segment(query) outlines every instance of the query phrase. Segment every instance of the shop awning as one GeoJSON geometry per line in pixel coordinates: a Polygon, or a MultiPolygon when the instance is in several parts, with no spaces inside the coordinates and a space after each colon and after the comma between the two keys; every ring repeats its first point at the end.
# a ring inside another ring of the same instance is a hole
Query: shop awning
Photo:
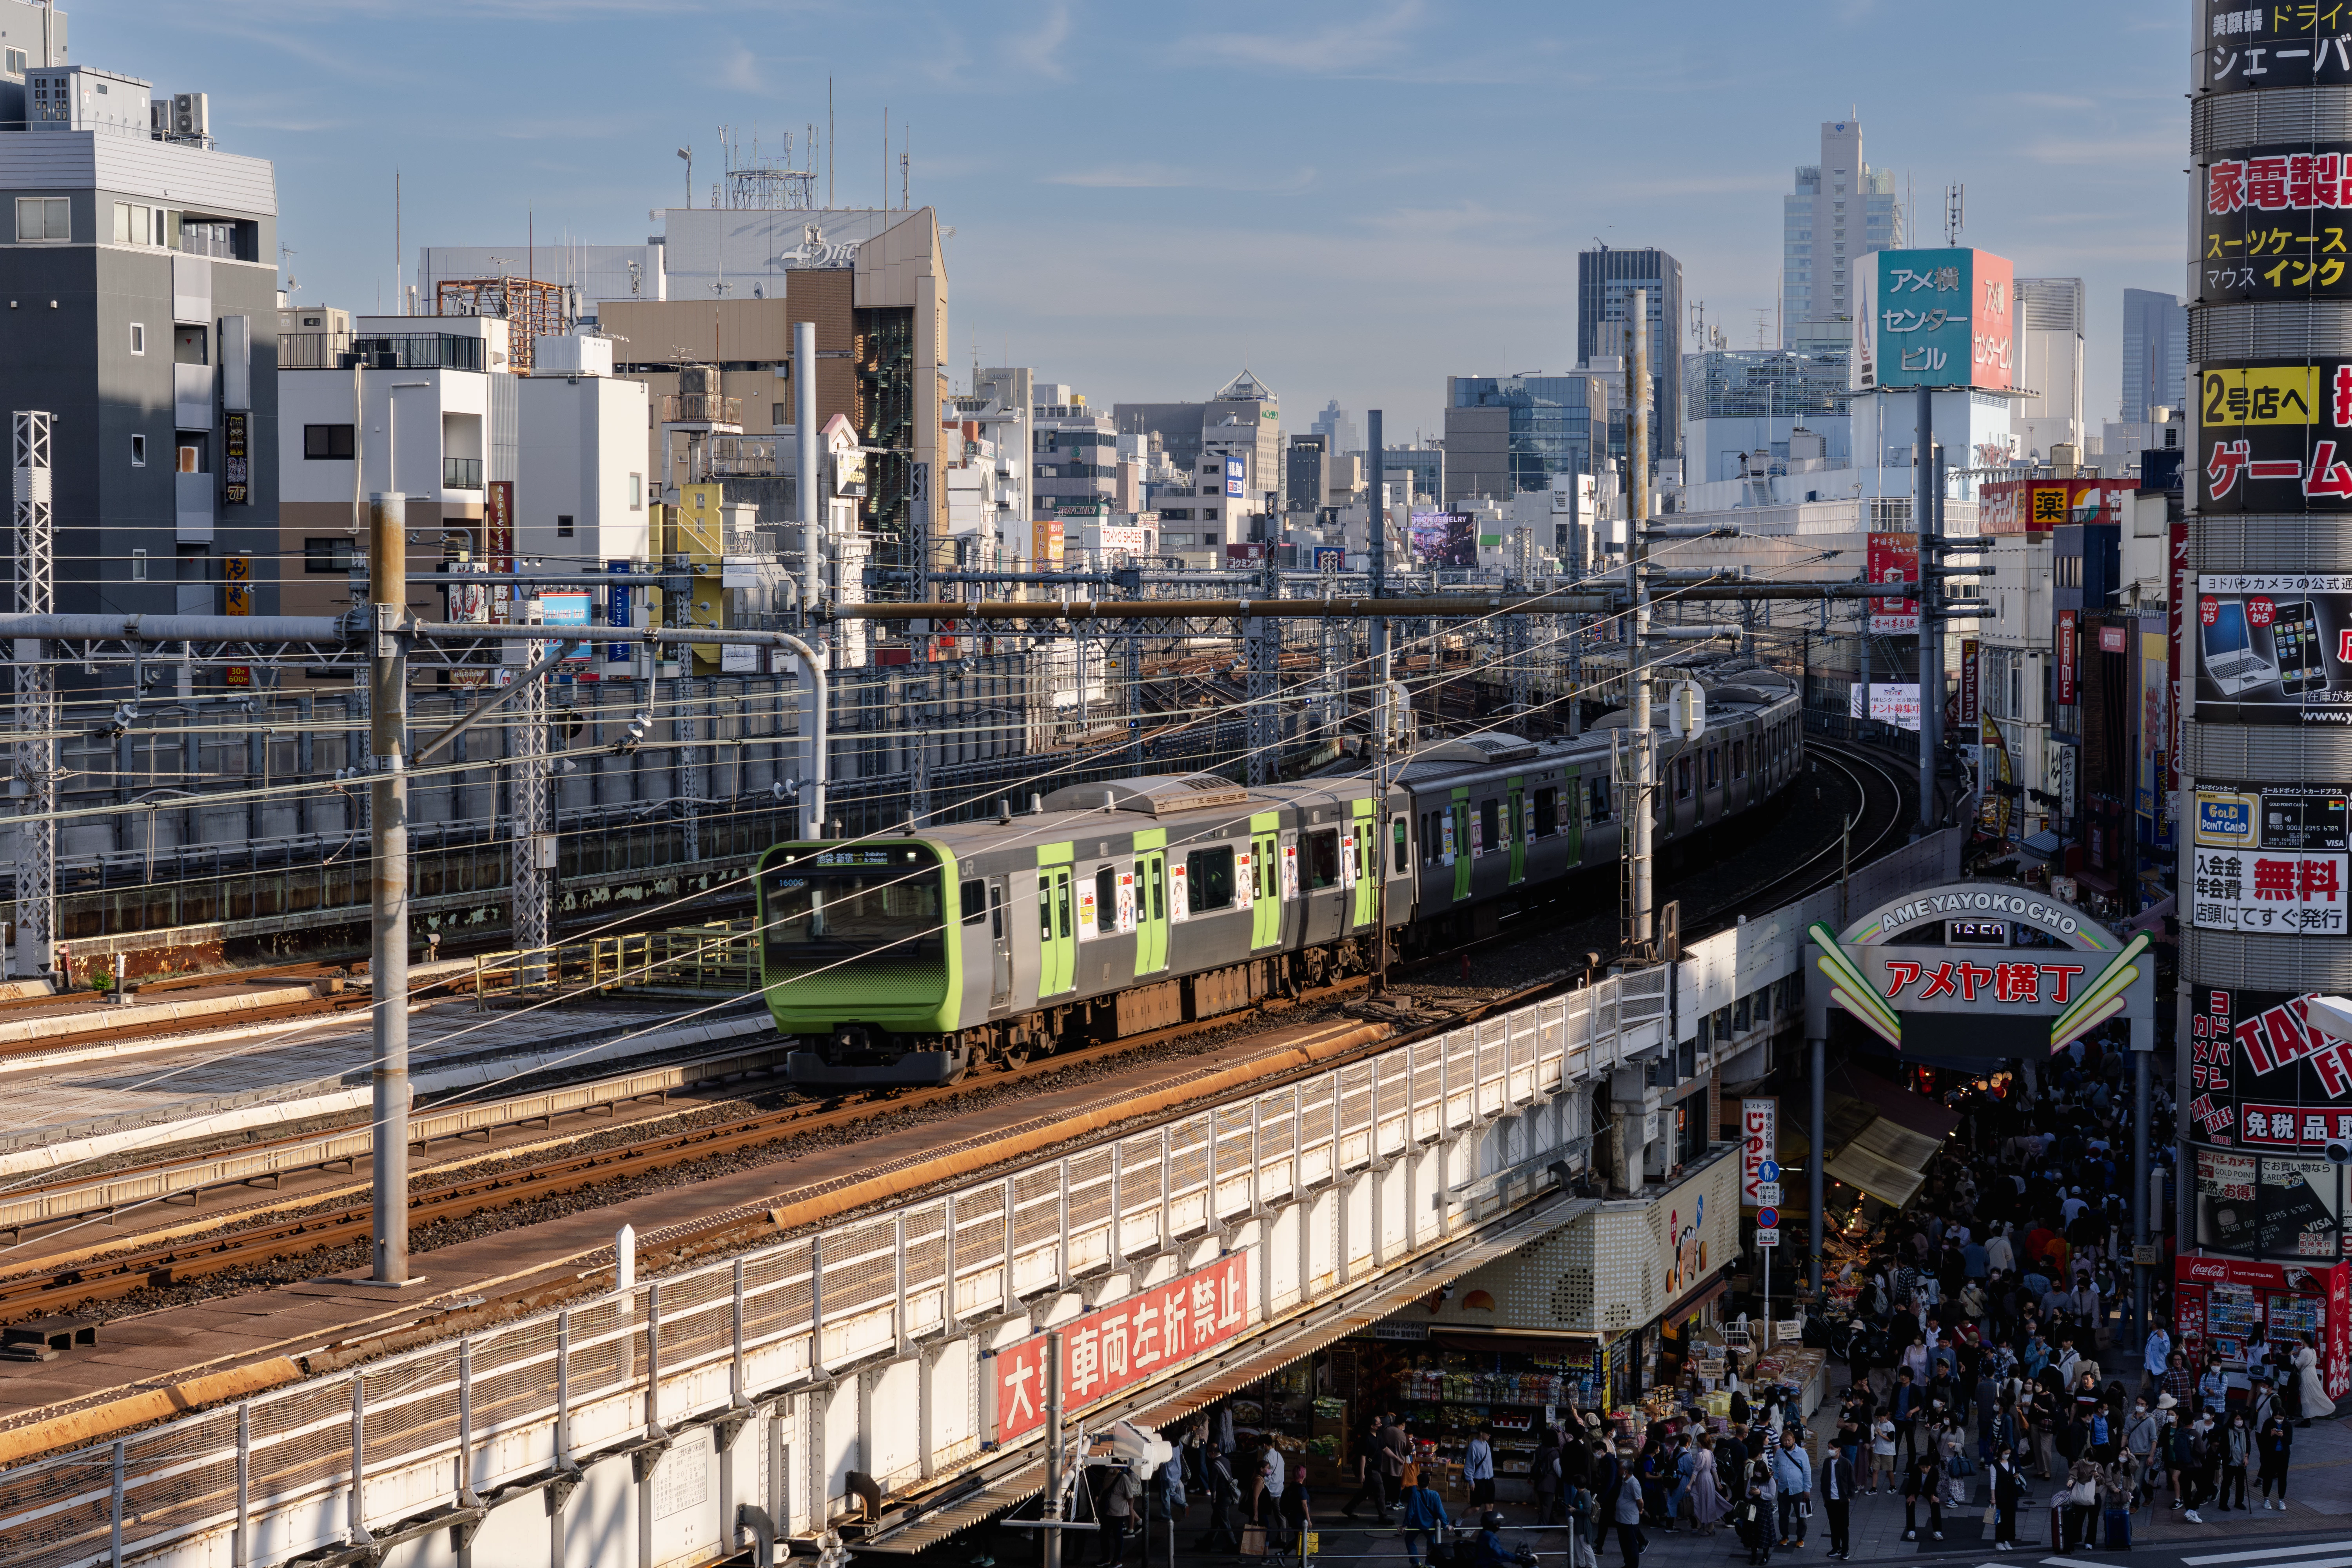
{"type": "MultiPolygon", "coordinates": [[[[1546,1236],[1598,1207],[1596,1201],[1556,1196],[1407,1264],[1378,1282],[1284,1322],[1225,1353],[1189,1367],[1086,1415],[1086,1427],[1097,1432],[1124,1418],[1146,1428],[1167,1426],[1388,1316],[1430,1291],[1546,1236]]],[[[1043,1459],[1024,1453],[1008,1458],[1001,1476],[982,1475],[977,1485],[905,1516],[893,1510],[877,1533],[853,1545],[856,1554],[912,1554],[1029,1500],[1045,1488],[1043,1459]]]]}
{"type": "Polygon", "coordinates": [[[1825,1173],[1898,1209],[1907,1205],[1925,1184],[1926,1173],[1947,1136],[1959,1124],[1958,1113],[1868,1072],[1849,1068],[1833,1076],[1832,1110],[1832,1140],[1846,1126],[1853,1126],[1823,1166],[1825,1173]],[[1844,1117],[1838,1115],[1838,1100],[1843,1100],[1844,1117]]]}

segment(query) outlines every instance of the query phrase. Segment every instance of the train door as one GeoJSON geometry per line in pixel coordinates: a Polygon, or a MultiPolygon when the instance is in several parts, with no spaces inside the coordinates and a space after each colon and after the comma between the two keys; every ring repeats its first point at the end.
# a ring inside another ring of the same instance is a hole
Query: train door
{"type": "Polygon", "coordinates": [[[1565,773],[1559,797],[1561,803],[1558,816],[1558,829],[1567,836],[1567,864],[1570,868],[1582,865],[1585,804],[1580,770],[1570,770],[1565,773]]]}
{"type": "Polygon", "coordinates": [[[988,890],[992,965],[991,1008],[994,1009],[1010,1005],[1013,990],[1013,955],[1005,893],[1005,879],[996,878],[990,881],[988,890]]]}
{"type": "Polygon", "coordinates": [[[1474,858],[1471,835],[1471,810],[1467,786],[1456,787],[1450,810],[1455,848],[1454,860],[1454,897],[1456,901],[1466,901],[1470,897],[1474,858]]]}
{"type": "Polygon", "coordinates": [[[1280,941],[1282,914],[1284,909],[1279,835],[1276,826],[1279,819],[1270,813],[1253,818],[1252,875],[1254,879],[1252,949],[1272,946],[1280,941]]]}
{"type": "Polygon", "coordinates": [[[1380,879],[1383,873],[1375,802],[1368,800],[1354,803],[1352,868],[1354,875],[1351,929],[1370,929],[1377,916],[1380,879]]]}
{"type": "Polygon", "coordinates": [[[1142,976],[1166,969],[1168,961],[1168,902],[1164,849],[1145,850],[1135,864],[1136,891],[1136,975],[1142,976]]]}
{"type": "Polygon", "coordinates": [[[1523,781],[1517,777],[1507,781],[1507,795],[1504,830],[1509,846],[1508,885],[1517,885],[1524,880],[1526,850],[1528,837],[1523,781]]]}
{"type": "Polygon", "coordinates": [[[1071,869],[1066,866],[1042,869],[1038,880],[1040,927],[1040,997],[1070,991],[1075,984],[1075,941],[1071,869]]]}

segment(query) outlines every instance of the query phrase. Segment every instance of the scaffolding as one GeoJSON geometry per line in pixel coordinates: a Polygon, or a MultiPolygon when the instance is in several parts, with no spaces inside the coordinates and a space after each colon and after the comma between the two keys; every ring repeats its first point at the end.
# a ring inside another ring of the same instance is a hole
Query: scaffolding
{"type": "Polygon", "coordinates": [[[441,280],[436,284],[436,315],[499,318],[509,322],[509,368],[516,374],[528,374],[532,367],[535,339],[568,333],[572,324],[572,290],[569,286],[512,276],[441,280]]]}

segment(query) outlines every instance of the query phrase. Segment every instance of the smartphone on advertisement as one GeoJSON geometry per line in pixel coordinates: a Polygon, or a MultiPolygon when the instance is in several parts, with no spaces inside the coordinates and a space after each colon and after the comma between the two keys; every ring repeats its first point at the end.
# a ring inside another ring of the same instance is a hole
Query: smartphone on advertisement
{"type": "Polygon", "coordinates": [[[2284,692],[2293,695],[2326,690],[2328,685],[2315,605],[2308,600],[2294,600],[2279,603],[2272,627],[2273,647],[2284,692]]]}

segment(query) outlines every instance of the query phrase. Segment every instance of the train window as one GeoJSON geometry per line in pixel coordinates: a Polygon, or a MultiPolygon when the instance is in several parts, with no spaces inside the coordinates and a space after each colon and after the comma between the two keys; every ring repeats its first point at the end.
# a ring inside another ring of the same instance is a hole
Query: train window
{"type": "Polygon", "coordinates": [[[1590,781],[1589,792],[1590,810],[1589,821],[1596,824],[1606,822],[1611,818],[1610,786],[1607,777],[1597,777],[1590,781]]]}
{"type": "Polygon", "coordinates": [[[1186,861],[1189,911],[1194,915],[1231,908],[1234,900],[1234,852],[1230,847],[1191,850],[1186,861]]]}
{"type": "Polygon", "coordinates": [[[1111,933],[1118,930],[1117,876],[1115,867],[1105,866],[1098,868],[1095,878],[1097,932],[1111,933]]]}
{"type": "Polygon", "coordinates": [[[1675,799],[1688,799],[1692,795],[1693,773],[1692,759],[1687,756],[1676,759],[1675,768],[1675,799]]]}
{"type": "Polygon", "coordinates": [[[1139,887],[1148,886],[1148,895],[1150,919],[1156,922],[1166,919],[1164,880],[1159,863],[1138,863],[1137,875],[1139,887]]]}
{"type": "Polygon", "coordinates": [[[986,912],[985,884],[982,879],[964,880],[961,887],[961,924],[973,925],[981,922],[986,912]]]}
{"type": "Polygon", "coordinates": [[[1705,753],[1706,787],[1709,790],[1719,788],[1720,747],[1710,747],[1705,753]]]}
{"type": "Polygon", "coordinates": [[[992,940],[1002,940],[1005,934],[1005,927],[1003,916],[1003,896],[1001,889],[991,889],[990,893],[990,921],[992,940]]]}
{"type": "Polygon", "coordinates": [[[1501,842],[1500,821],[1500,802],[1489,800],[1480,804],[1479,810],[1480,847],[1484,850],[1494,850],[1501,842]]]}
{"type": "Polygon", "coordinates": [[[1557,789],[1547,787],[1534,791],[1533,805],[1534,816],[1534,837],[1548,837],[1559,830],[1557,789]]]}
{"type": "Polygon", "coordinates": [[[1310,890],[1318,890],[1338,886],[1340,879],[1340,863],[1338,831],[1332,829],[1311,833],[1307,837],[1309,883],[1310,890]]]}
{"type": "Polygon", "coordinates": [[[1071,906],[1073,902],[1068,879],[1065,878],[1060,879],[1055,901],[1058,917],[1058,931],[1060,939],[1068,940],[1072,935],[1071,906]]]}
{"type": "Polygon", "coordinates": [[[1392,819],[1393,857],[1394,874],[1402,875],[1410,869],[1410,858],[1407,824],[1403,816],[1400,816],[1392,819]]]}
{"type": "Polygon", "coordinates": [[[1746,777],[1745,741],[1735,740],[1730,746],[1730,777],[1736,781],[1746,777]]]}
{"type": "Polygon", "coordinates": [[[1050,877],[1041,877],[1038,881],[1038,907],[1040,917],[1040,942],[1050,942],[1054,937],[1051,898],[1052,885],[1050,877]]]}
{"type": "Polygon", "coordinates": [[[1435,863],[1441,853],[1441,835],[1438,825],[1438,813],[1427,813],[1422,815],[1421,823],[1422,858],[1424,864],[1435,863]]]}

